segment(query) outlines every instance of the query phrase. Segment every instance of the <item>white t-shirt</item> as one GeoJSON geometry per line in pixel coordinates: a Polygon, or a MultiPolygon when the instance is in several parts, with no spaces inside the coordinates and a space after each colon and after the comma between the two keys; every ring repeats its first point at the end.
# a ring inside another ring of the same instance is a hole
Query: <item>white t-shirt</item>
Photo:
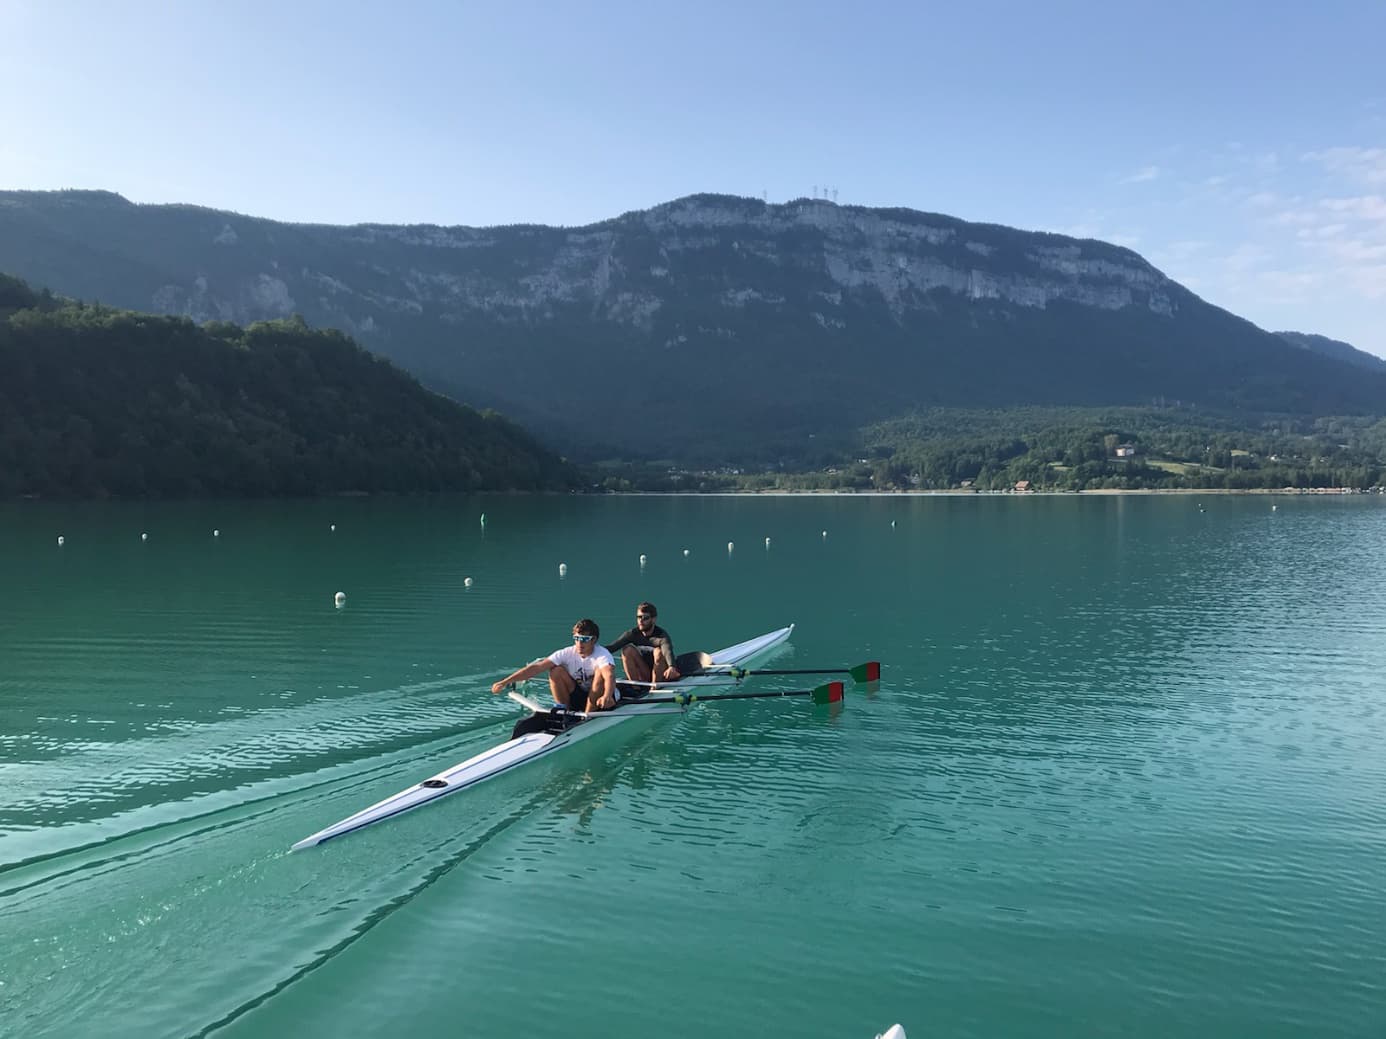
{"type": "Polygon", "coordinates": [[[610,653],[601,645],[596,645],[590,655],[586,657],[580,655],[575,645],[570,645],[551,654],[547,659],[551,662],[564,668],[574,680],[578,688],[589,692],[597,670],[614,668],[614,660],[610,653]]]}

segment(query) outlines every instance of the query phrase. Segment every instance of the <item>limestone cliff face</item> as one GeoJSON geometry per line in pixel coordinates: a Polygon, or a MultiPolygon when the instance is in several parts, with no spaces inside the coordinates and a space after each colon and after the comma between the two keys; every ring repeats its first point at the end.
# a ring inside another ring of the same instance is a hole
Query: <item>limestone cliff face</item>
{"type": "MultiPolygon", "coordinates": [[[[1138,304],[1167,315],[1173,308],[1166,278],[1135,254],[1106,244],[1024,233],[923,214],[861,209],[810,199],[752,211],[733,200],[704,196],[680,200],[644,213],[643,223],[668,251],[714,248],[727,231],[741,236],[731,244],[771,262],[790,260],[797,249],[806,250],[802,260],[811,268],[821,255],[822,271],[842,291],[875,293],[897,316],[923,295],[938,289],[972,299],[992,299],[1026,307],[1042,307],[1059,298],[1109,310],[1138,304]]],[[[754,294],[754,286],[739,291],[754,294]]]]}
{"type": "MultiPolygon", "coordinates": [[[[1171,282],[1136,254],[1104,243],[1037,234],[900,210],[872,210],[807,199],[776,206],[722,196],[693,196],[586,228],[348,227],[286,225],[190,207],[136,207],[105,193],[76,193],[90,204],[53,207],[71,219],[95,202],[125,210],[123,224],[138,224],[142,215],[181,218],[182,263],[159,262],[162,242],[122,242],[120,250],[163,268],[165,279],[125,305],[205,320],[249,321],[319,310],[364,335],[379,327],[377,315],[430,313],[444,322],[485,315],[502,320],[542,319],[558,309],[578,304],[602,320],[649,331],[682,278],[715,285],[706,319],[715,323],[717,309],[792,305],[821,327],[847,330],[851,321],[838,312],[846,300],[880,305],[897,319],[930,308],[930,293],[1043,309],[1058,299],[1110,311],[1135,306],[1169,316],[1177,306],[1171,282]],[[798,285],[766,287],[766,276],[798,285]]],[[[11,193],[0,197],[0,214],[17,211],[39,194],[11,193]]],[[[105,248],[101,233],[78,232],[90,246],[105,248]]],[[[21,258],[0,255],[0,261],[13,268],[21,258]]]]}
{"type": "Polygon", "coordinates": [[[504,411],[555,438],[621,438],[627,415],[659,403],[659,428],[671,443],[702,435],[709,424],[751,437],[826,428],[831,408],[848,392],[869,400],[878,416],[922,405],[1133,404],[1159,397],[1223,406],[1292,410],[1361,410],[1386,400],[1386,385],[1355,383],[1338,360],[1294,346],[1198,299],[1129,249],[902,209],[869,209],[804,199],[778,205],[729,196],[697,195],[580,228],[291,225],[189,206],[137,206],[107,192],[0,193],[0,268],[58,292],[128,308],[242,323],[300,313],[312,324],[339,327],[459,399],[504,411]],[[541,399],[530,378],[563,369],[577,356],[609,378],[608,405],[585,417],[580,408],[541,399]]]}

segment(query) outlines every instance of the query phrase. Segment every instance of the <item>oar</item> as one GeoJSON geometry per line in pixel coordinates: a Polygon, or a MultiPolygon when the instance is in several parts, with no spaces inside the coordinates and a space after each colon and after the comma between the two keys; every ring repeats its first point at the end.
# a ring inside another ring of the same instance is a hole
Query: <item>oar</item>
{"type": "Polygon", "coordinates": [[[851,668],[770,669],[746,669],[731,665],[714,665],[710,668],[703,669],[703,673],[725,668],[727,674],[738,680],[749,675],[798,675],[821,674],[847,674],[857,683],[880,680],[880,662],[870,661],[851,668]]]}
{"type": "Polygon", "coordinates": [[[785,697],[810,697],[816,705],[840,702],[844,699],[844,683],[835,681],[810,689],[779,691],[760,691],[716,694],[678,693],[668,696],[643,697],[631,702],[637,704],[650,704],[669,703],[683,705],[704,701],[712,701],[785,697]]]}
{"type": "MultiPolygon", "coordinates": [[[[673,689],[679,686],[681,680],[643,681],[622,678],[615,681],[617,686],[629,686],[666,689],[673,689]]],[[[724,678],[728,680],[713,682],[698,682],[698,688],[731,688],[739,686],[740,682],[728,673],[714,673],[713,677],[724,678]]],[[[707,673],[703,672],[694,672],[700,677],[707,673]]]]}

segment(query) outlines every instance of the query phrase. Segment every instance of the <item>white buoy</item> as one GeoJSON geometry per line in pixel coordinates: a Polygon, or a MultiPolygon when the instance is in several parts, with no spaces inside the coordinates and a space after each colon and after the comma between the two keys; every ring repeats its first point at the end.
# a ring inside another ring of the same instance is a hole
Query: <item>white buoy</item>
{"type": "Polygon", "coordinates": [[[729,541],[727,544],[727,552],[730,554],[734,551],[734,543],[729,541]]]}
{"type": "Polygon", "coordinates": [[[329,528],[330,532],[335,532],[336,527],[335,524],[331,524],[329,528]]]}
{"type": "Polygon", "coordinates": [[[689,549],[684,548],[683,553],[684,557],[689,557],[690,553],[689,549]]]}
{"type": "Polygon", "coordinates": [[[483,529],[486,525],[486,517],[484,512],[480,516],[480,525],[483,529]]]}
{"type": "Polygon", "coordinates": [[[212,533],[214,538],[219,537],[220,532],[219,529],[214,529],[212,533]]]}
{"type": "Polygon", "coordinates": [[[148,541],[148,534],[143,532],[141,534],[141,541],[148,541]]]}
{"type": "Polygon", "coordinates": [[[567,564],[563,562],[560,562],[558,570],[560,577],[566,576],[567,572],[567,564]]]}
{"type": "Polygon", "coordinates": [[[891,523],[891,527],[894,529],[896,526],[896,521],[892,519],[891,523]]]}
{"type": "Polygon", "coordinates": [[[65,539],[63,535],[58,535],[56,540],[58,546],[64,545],[65,539]]]}
{"type": "Polygon", "coordinates": [[[642,553],[639,557],[639,563],[642,568],[646,567],[647,561],[647,555],[642,553]]]}
{"type": "Polygon", "coordinates": [[[473,582],[473,578],[469,577],[464,578],[464,587],[472,588],[473,582]]]}
{"type": "Polygon", "coordinates": [[[828,532],[824,529],[821,533],[822,538],[824,539],[828,536],[828,532]]]}
{"type": "Polygon", "coordinates": [[[1278,505],[1273,504],[1272,507],[1272,511],[1277,511],[1278,509],[1278,505]]]}
{"type": "Polygon", "coordinates": [[[771,537],[766,537],[764,541],[765,547],[768,549],[771,545],[771,537]]]}
{"type": "Polygon", "coordinates": [[[339,591],[334,594],[334,605],[339,608],[345,604],[346,596],[344,592],[339,591]]]}

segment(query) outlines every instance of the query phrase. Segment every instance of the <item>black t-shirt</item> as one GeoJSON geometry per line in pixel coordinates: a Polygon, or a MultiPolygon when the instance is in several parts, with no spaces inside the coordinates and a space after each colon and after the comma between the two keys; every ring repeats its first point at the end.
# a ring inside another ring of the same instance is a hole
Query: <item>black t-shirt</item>
{"type": "Polygon", "coordinates": [[[627,645],[634,645],[643,652],[652,652],[656,646],[663,648],[667,660],[673,661],[672,643],[666,631],[657,625],[653,625],[648,633],[644,632],[638,627],[627,630],[613,643],[605,647],[608,651],[614,654],[627,645]]]}

